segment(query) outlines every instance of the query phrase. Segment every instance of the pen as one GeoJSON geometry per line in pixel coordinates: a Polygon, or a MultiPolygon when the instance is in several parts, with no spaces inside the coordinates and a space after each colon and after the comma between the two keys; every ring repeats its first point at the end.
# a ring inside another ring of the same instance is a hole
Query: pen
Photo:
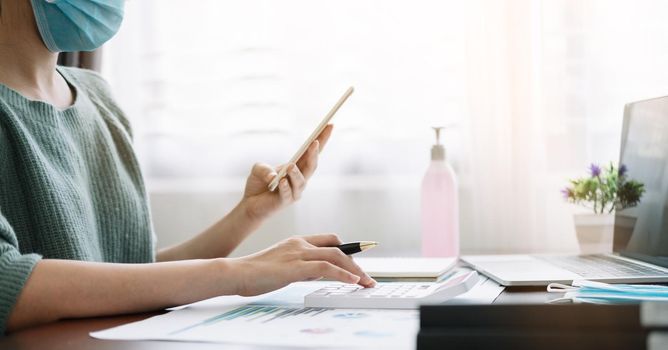
{"type": "Polygon", "coordinates": [[[374,247],[378,245],[378,242],[368,241],[362,241],[358,242],[345,243],[337,246],[341,251],[347,255],[351,255],[356,253],[361,252],[374,247]]]}

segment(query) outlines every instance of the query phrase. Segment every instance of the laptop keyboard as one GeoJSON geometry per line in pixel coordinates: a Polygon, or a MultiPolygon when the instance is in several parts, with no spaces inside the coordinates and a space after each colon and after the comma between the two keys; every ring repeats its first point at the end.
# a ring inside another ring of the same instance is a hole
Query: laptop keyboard
{"type": "Polygon", "coordinates": [[[613,278],[653,276],[665,276],[666,272],[656,269],[606,255],[598,254],[594,255],[553,256],[538,256],[537,258],[544,260],[552,264],[578,274],[586,278],[613,278]]]}

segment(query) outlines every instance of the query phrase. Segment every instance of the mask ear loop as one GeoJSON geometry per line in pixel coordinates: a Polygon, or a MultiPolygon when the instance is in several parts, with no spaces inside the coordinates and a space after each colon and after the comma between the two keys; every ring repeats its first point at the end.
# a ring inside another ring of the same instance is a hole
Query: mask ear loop
{"type": "Polygon", "coordinates": [[[579,290],[579,287],[574,287],[570,285],[567,285],[559,283],[550,283],[547,287],[547,292],[558,293],[563,293],[575,291],[579,290]]]}
{"type": "MultiPolygon", "coordinates": [[[[567,285],[559,283],[550,283],[547,287],[547,292],[552,293],[564,293],[573,292],[579,290],[579,287],[574,287],[570,285],[567,285]]],[[[572,296],[565,295],[565,296],[547,301],[548,304],[553,304],[569,302],[573,302],[572,296]]]]}
{"type": "Polygon", "coordinates": [[[546,303],[549,304],[568,303],[567,302],[571,303],[574,301],[573,298],[569,297],[560,297],[562,298],[558,298],[547,301],[546,303]]]}

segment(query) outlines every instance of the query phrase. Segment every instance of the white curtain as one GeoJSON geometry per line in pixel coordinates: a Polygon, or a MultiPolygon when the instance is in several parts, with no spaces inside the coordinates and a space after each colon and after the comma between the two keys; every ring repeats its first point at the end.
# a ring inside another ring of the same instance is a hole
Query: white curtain
{"type": "Polygon", "coordinates": [[[564,204],[558,192],[569,177],[583,175],[589,163],[617,160],[623,103],[668,93],[668,23],[664,19],[668,3],[661,1],[552,1],[512,0],[436,1],[312,1],[306,0],[192,1],[187,7],[175,0],[145,0],[129,3],[123,30],[107,47],[103,70],[135,126],[137,143],[151,190],[157,231],[163,245],[183,239],[217,218],[239,198],[245,174],[256,160],[276,164],[286,161],[312,128],[348,85],[355,85],[357,91],[335,119],[336,131],[321,160],[321,165],[303,200],[271,221],[242,247],[239,254],[257,249],[290,234],[334,231],[349,239],[378,239],[383,245],[376,255],[414,255],[419,253],[419,188],[434,137],[429,125],[449,125],[444,137],[448,156],[460,179],[462,252],[466,253],[575,251],[576,247],[571,216],[577,209],[564,204]]]}

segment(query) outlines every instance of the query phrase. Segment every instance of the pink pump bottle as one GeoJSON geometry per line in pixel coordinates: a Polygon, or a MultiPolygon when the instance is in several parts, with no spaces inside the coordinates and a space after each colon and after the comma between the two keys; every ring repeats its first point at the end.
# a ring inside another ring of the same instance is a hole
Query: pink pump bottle
{"type": "Polygon", "coordinates": [[[440,142],[440,134],[443,127],[434,127],[436,134],[436,143],[431,149],[431,162],[422,182],[421,193],[422,254],[425,257],[455,257],[459,255],[459,212],[457,182],[455,174],[451,166],[447,163],[445,149],[440,142]]]}

